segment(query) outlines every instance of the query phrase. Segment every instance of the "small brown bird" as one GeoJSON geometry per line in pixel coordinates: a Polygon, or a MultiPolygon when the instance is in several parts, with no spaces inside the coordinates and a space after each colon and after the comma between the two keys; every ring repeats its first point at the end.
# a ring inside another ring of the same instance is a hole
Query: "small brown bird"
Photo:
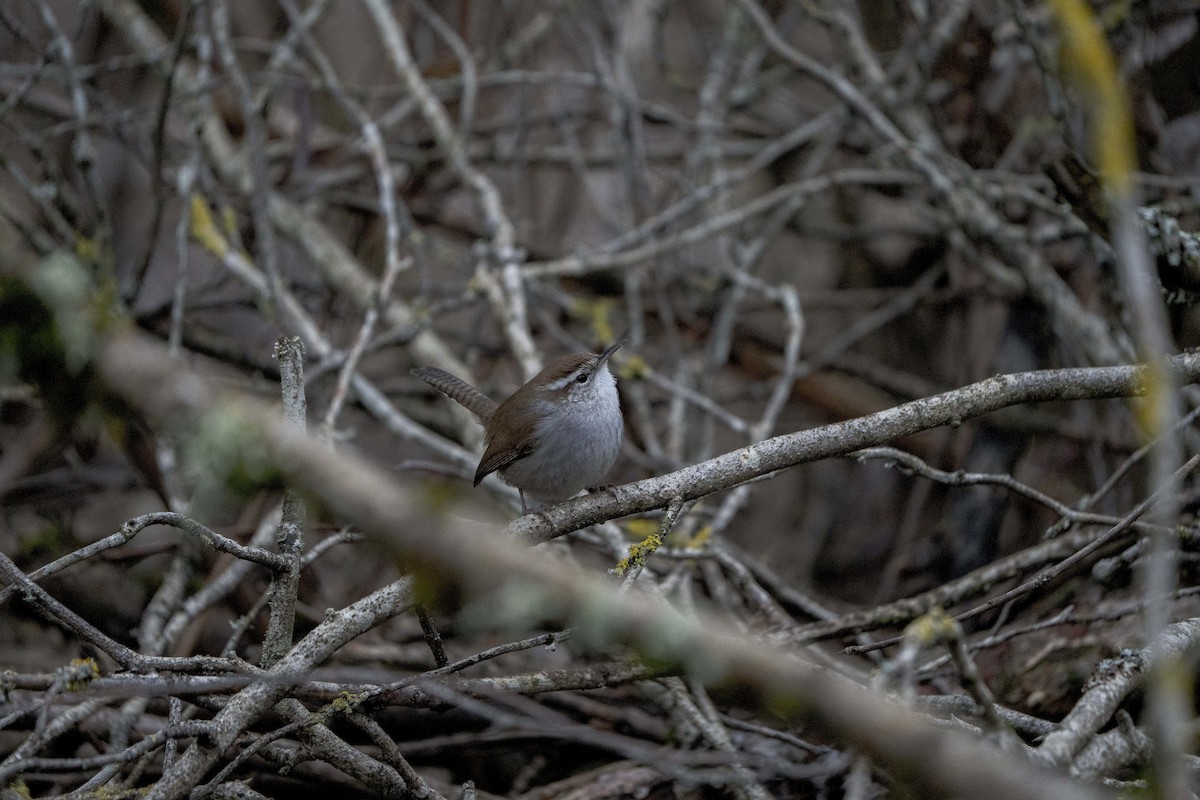
{"type": "Polygon", "coordinates": [[[578,353],[558,357],[499,405],[474,387],[450,373],[431,367],[416,368],[411,372],[475,414],[485,427],[485,450],[473,479],[476,486],[489,474],[497,471],[503,480],[520,491],[524,512],[568,499],[585,488],[598,485],[611,468],[619,452],[623,434],[623,422],[615,380],[607,365],[610,358],[621,345],[619,341],[598,354],[578,353]]]}

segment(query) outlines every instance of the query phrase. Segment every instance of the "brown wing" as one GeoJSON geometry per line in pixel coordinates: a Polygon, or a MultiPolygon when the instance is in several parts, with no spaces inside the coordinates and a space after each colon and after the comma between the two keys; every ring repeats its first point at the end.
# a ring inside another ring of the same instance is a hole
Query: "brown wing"
{"type": "Polygon", "coordinates": [[[473,485],[478,486],[482,479],[493,472],[502,469],[524,457],[528,456],[532,448],[528,446],[519,446],[514,448],[498,440],[494,440],[489,442],[476,471],[473,485]]]}
{"type": "Polygon", "coordinates": [[[485,426],[485,450],[477,470],[474,481],[476,485],[489,474],[501,469],[530,454],[532,450],[531,422],[521,410],[528,405],[524,400],[524,394],[529,391],[527,386],[521,388],[511,397],[497,407],[485,426]]]}

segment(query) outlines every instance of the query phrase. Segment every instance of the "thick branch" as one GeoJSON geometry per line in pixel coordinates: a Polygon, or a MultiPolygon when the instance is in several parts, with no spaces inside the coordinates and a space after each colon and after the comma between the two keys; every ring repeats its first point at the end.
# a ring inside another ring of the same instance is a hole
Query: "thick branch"
{"type": "MultiPolygon", "coordinates": [[[[1035,402],[1108,399],[1139,396],[1144,391],[1145,367],[1121,366],[1115,367],[1060,369],[1001,375],[942,394],[917,400],[877,413],[808,430],[781,435],[662,476],[612,488],[516,519],[507,530],[522,541],[541,542],[601,521],[667,506],[675,497],[688,501],[734,486],[770,472],[890,442],[918,432],[963,421],[1013,405],[1035,402]]],[[[1200,379],[1200,353],[1185,353],[1168,359],[1169,368],[1179,383],[1190,383],[1200,379]]]]}

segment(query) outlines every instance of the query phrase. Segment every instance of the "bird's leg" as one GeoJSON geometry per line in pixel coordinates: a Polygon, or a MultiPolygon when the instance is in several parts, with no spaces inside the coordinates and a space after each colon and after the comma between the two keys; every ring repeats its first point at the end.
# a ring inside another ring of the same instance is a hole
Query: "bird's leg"
{"type": "Polygon", "coordinates": [[[523,489],[518,489],[522,505],[523,513],[526,514],[530,513],[526,502],[523,489]]]}

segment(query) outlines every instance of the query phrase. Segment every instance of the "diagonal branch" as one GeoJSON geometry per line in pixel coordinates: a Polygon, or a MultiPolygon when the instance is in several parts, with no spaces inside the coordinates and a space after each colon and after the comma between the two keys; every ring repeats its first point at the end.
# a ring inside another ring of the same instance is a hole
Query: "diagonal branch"
{"type": "MultiPolygon", "coordinates": [[[[855,419],[782,435],[668,474],[609,489],[519,518],[509,525],[508,532],[522,541],[541,542],[601,521],[667,506],[675,497],[687,502],[775,471],[885,443],[931,428],[950,425],[1013,405],[1037,402],[1110,399],[1140,396],[1145,388],[1146,366],[1119,366],[1036,371],[996,376],[971,385],[855,419]]],[[[1200,380],[1200,353],[1186,353],[1168,358],[1166,367],[1181,384],[1200,380]]]]}

